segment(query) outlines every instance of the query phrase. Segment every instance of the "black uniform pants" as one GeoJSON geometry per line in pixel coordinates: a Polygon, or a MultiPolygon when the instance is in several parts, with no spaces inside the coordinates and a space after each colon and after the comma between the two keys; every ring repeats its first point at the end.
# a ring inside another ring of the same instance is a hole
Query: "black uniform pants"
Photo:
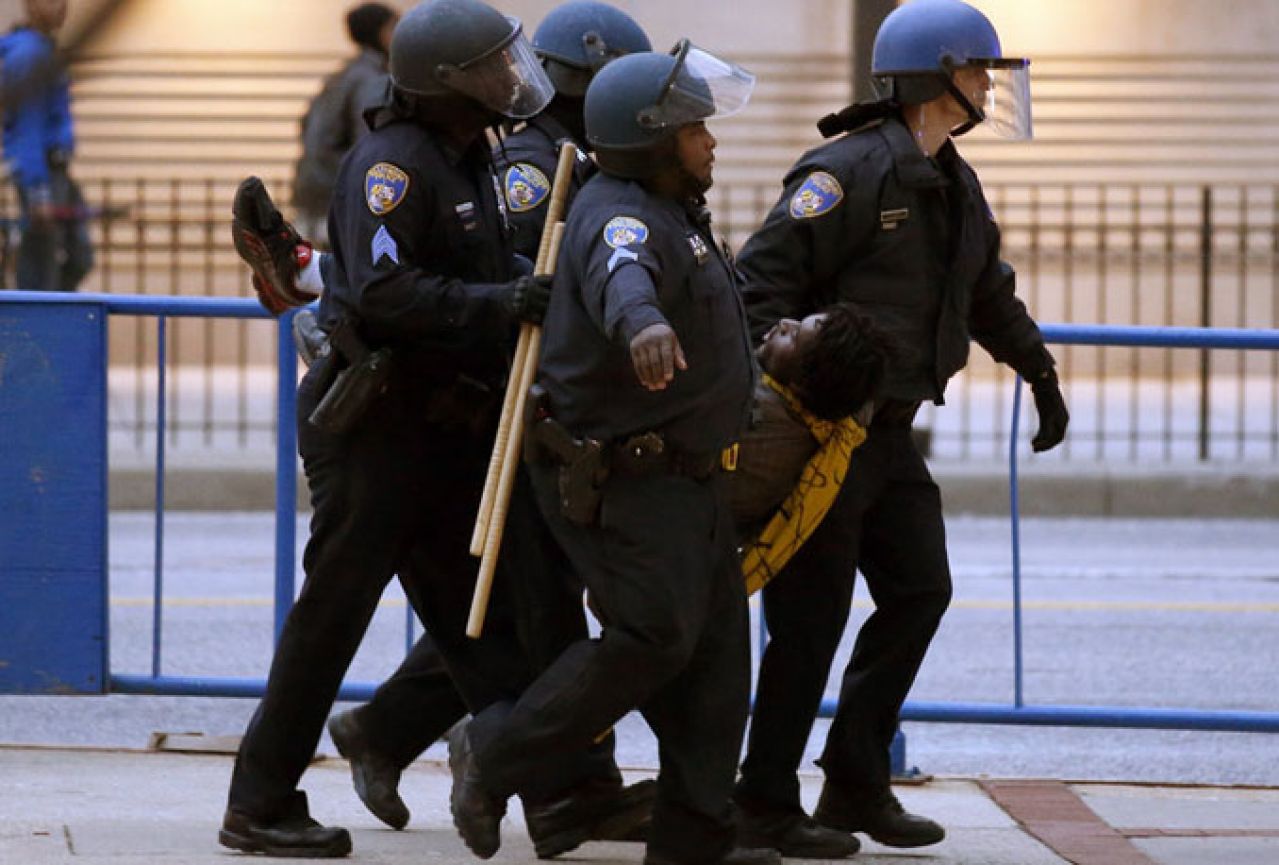
{"type": "Polygon", "coordinates": [[[762,659],[747,750],[735,798],[757,809],[801,811],[797,773],[850,609],[856,568],[860,567],[876,609],[859,632],[849,664],[844,672],[838,705],[821,761],[827,780],[852,797],[872,801],[888,793],[890,781],[889,751],[901,708],[952,594],[939,491],[907,429],[872,426],[867,440],[853,455],[845,485],[826,519],[784,571],[763,590],[763,605],[770,638],[762,659]]]}
{"type": "MultiPolygon", "coordinates": [[[[331,436],[305,422],[316,403],[314,368],[298,388],[299,445],[312,494],[313,513],[310,538],[304,555],[305,581],[280,635],[263,698],[245,732],[232,776],[229,808],[267,821],[305,810],[305,799],[296,786],[313,754],[337,691],[389,580],[397,574],[409,600],[437,645],[462,700],[473,709],[518,695],[532,678],[517,641],[504,587],[507,577],[500,567],[484,637],[473,641],[464,635],[477,564],[467,548],[491,447],[491,436],[433,425],[422,414],[422,393],[401,383],[391,387],[347,435],[331,436]]],[[[408,714],[402,724],[422,724],[421,714],[408,714]]],[[[456,713],[456,698],[449,698],[448,712],[456,713]]]]}
{"type": "Polygon", "coordinates": [[[733,843],[728,804],[748,708],[749,656],[747,609],[728,506],[718,478],[701,482],[670,475],[642,478],[613,477],[606,483],[598,526],[582,527],[566,521],[560,513],[555,468],[538,465],[530,469],[543,513],[585,582],[604,625],[600,637],[575,643],[515,702],[493,706],[473,719],[470,736],[483,781],[495,795],[511,795],[535,772],[538,756],[573,753],[638,707],[658,739],[661,767],[648,849],[678,862],[715,861],[733,843]]]}
{"type": "MultiPolygon", "coordinates": [[[[509,549],[519,550],[518,561],[505,571],[511,606],[517,611],[514,624],[528,665],[535,673],[545,669],[568,645],[588,635],[581,584],[562,550],[552,537],[536,505],[526,473],[520,472],[508,511],[503,538],[509,549]]],[[[440,653],[429,633],[423,635],[390,678],[379,687],[371,701],[355,710],[374,749],[400,767],[406,767],[468,712],[456,690],[440,653]]],[[[584,781],[620,787],[622,779],[614,758],[615,737],[611,734],[578,758],[556,761],[554,771],[541,772],[519,791],[527,805],[557,798],[584,781]]]]}

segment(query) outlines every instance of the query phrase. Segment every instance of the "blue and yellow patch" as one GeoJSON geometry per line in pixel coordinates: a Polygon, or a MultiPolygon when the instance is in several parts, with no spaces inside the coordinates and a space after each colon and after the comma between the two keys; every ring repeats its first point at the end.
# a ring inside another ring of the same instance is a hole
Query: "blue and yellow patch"
{"type": "Polygon", "coordinates": [[[615,249],[635,244],[644,244],[649,234],[649,230],[645,223],[636,218],[625,216],[618,216],[610,220],[605,226],[603,232],[603,239],[608,246],[615,249]]]}
{"type": "Polygon", "coordinates": [[[367,170],[365,181],[366,202],[370,211],[376,216],[385,216],[395,209],[405,198],[409,185],[409,178],[406,172],[395,165],[387,162],[379,162],[367,170]]]}
{"type": "Polygon", "coordinates": [[[524,213],[535,209],[547,199],[552,187],[545,174],[536,167],[527,163],[515,163],[506,170],[503,183],[505,196],[510,211],[514,213],[524,213]]]}
{"type": "Polygon", "coordinates": [[[801,186],[792,196],[789,207],[789,212],[792,217],[797,219],[817,217],[829,212],[841,202],[844,194],[839,182],[831,175],[823,171],[814,171],[809,175],[801,186]]]}

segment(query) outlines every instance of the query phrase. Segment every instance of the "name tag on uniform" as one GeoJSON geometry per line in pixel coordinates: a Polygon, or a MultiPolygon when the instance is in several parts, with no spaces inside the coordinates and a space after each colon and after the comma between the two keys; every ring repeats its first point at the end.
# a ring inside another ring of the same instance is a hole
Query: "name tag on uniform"
{"type": "Polygon", "coordinates": [[[476,230],[479,226],[479,222],[476,205],[472,200],[455,204],[455,211],[461,222],[464,230],[469,232],[476,230]]]}
{"type": "Polygon", "coordinates": [[[702,236],[697,232],[692,232],[687,235],[688,243],[698,265],[704,265],[710,255],[710,249],[702,236]]]}
{"type": "Polygon", "coordinates": [[[905,208],[896,209],[881,211],[880,217],[881,221],[881,228],[886,231],[895,230],[901,222],[903,222],[909,217],[909,210],[905,208]]]}

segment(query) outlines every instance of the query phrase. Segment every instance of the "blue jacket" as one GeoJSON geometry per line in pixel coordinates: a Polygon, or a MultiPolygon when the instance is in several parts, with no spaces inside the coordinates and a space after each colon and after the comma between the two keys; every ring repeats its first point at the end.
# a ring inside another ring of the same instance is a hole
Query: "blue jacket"
{"type": "Polygon", "coordinates": [[[3,79],[5,98],[3,141],[4,157],[18,186],[27,192],[47,187],[49,181],[48,152],[57,150],[70,154],[74,146],[68,78],[58,67],[53,42],[48,36],[28,27],[19,27],[0,39],[0,75],[3,79]]]}

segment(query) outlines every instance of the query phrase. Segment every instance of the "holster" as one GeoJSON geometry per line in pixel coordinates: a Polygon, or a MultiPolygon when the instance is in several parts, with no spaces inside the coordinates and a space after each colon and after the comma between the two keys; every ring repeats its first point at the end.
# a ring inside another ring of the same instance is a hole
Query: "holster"
{"type": "Polygon", "coordinates": [[[602,494],[602,487],[608,476],[605,447],[599,441],[589,438],[576,438],[552,415],[548,395],[542,386],[535,384],[530,388],[526,404],[524,446],[524,458],[528,463],[538,465],[550,464],[558,466],[558,490],[561,510],[565,518],[577,525],[590,526],[597,523],[602,494]]]}
{"type": "Polygon", "coordinates": [[[333,365],[321,371],[321,383],[332,376],[332,380],[307,421],[328,434],[341,435],[350,430],[378,396],[385,391],[392,367],[392,357],[389,348],[370,350],[356,332],[354,322],[348,318],[342,318],[328,337],[333,349],[323,363],[333,365]]]}

